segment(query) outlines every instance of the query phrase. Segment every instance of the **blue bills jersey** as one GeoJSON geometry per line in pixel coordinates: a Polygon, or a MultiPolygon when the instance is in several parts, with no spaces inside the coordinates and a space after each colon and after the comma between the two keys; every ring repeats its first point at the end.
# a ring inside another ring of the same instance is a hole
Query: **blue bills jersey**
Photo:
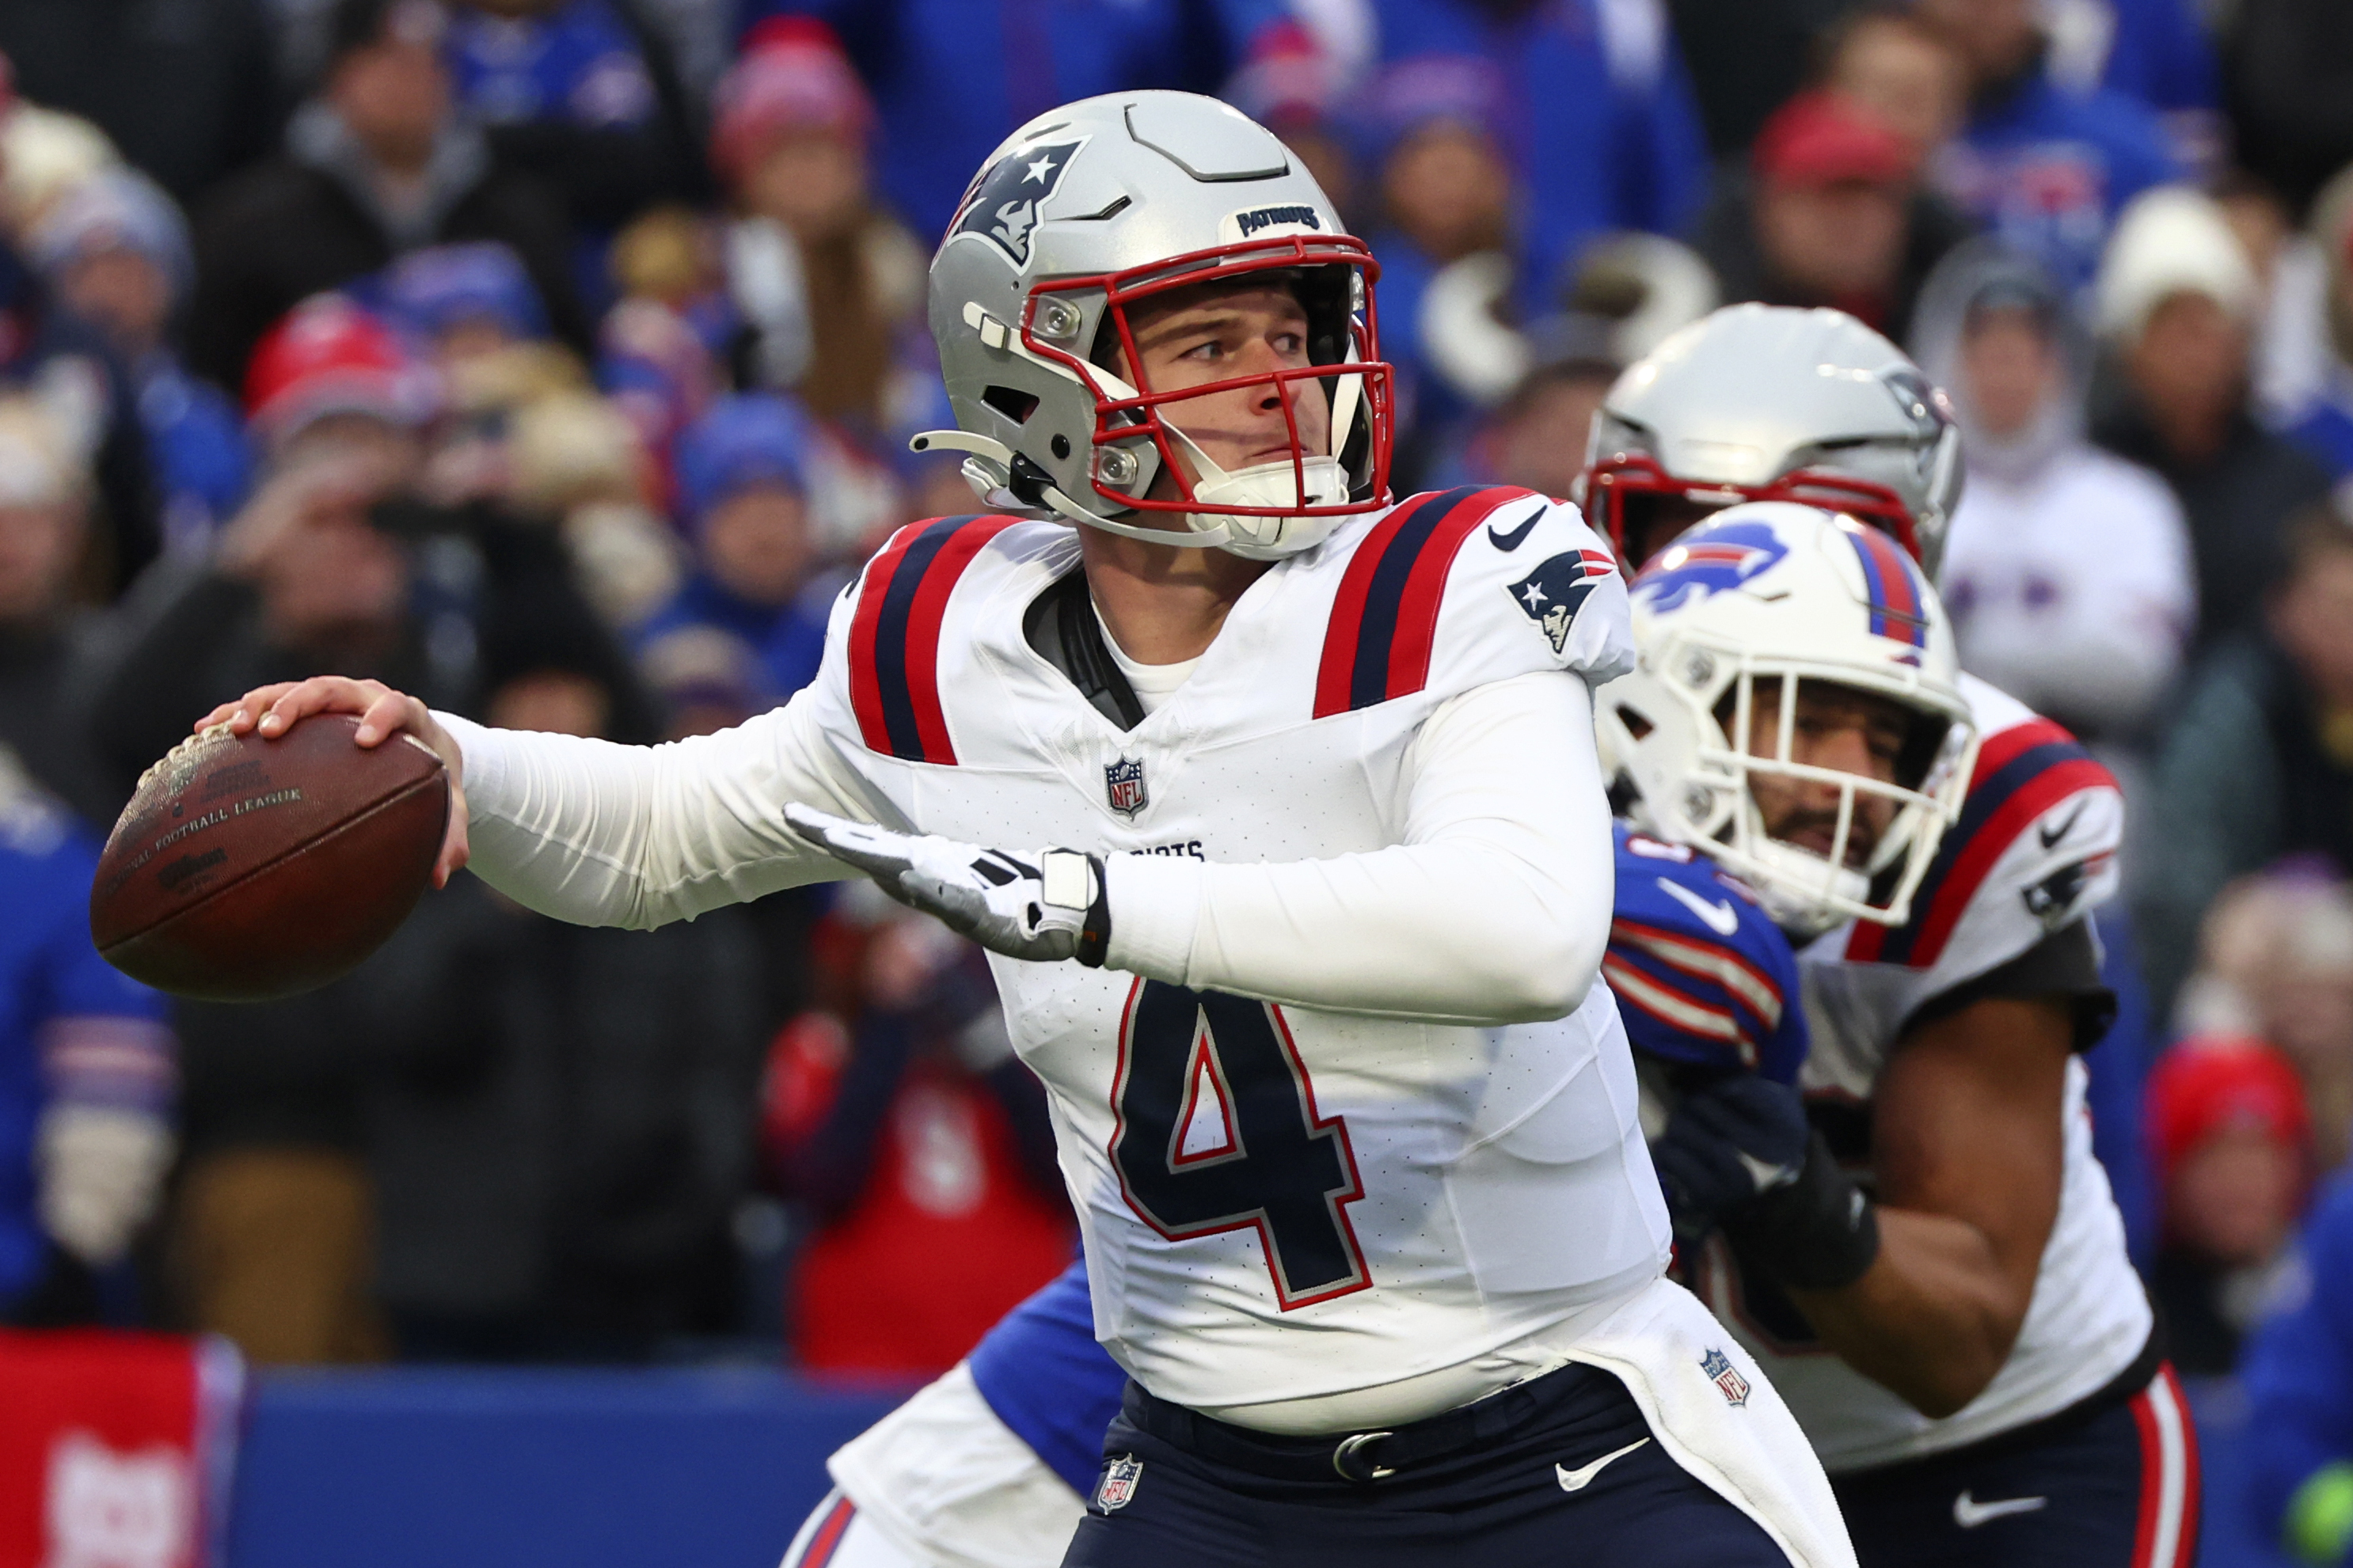
{"type": "MultiPolygon", "coordinates": [[[[1700,853],[1645,837],[1621,822],[1615,827],[1617,883],[1611,941],[1603,965],[1647,1082],[1656,1067],[1724,1073],[1754,1070],[1786,1084],[1795,1081],[1809,1043],[1793,950],[1749,890],[1700,853]]],[[[1126,1375],[1095,1342],[1083,1258],[999,1322],[967,1358],[974,1382],[994,1413],[1082,1498],[1091,1492],[1101,1467],[1103,1433],[1118,1408],[1126,1375]]]]}
{"type": "Polygon", "coordinates": [[[1808,1052],[1809,1037],[1793,949],[1746,886],[1694,848],[1649,837],[1620,821],[1615,827],[1617,879],[1611,938],[1601,971],[1616,996],[1630,1041],[1639,1055],[1683,1068],[1757,1073],[1778,1083],[1793,1083],[1808,1052]]]}

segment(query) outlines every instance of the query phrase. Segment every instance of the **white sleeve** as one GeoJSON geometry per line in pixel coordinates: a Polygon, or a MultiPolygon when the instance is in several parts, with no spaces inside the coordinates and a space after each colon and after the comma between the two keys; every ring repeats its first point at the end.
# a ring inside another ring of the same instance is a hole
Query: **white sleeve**
{"type": "Polygon", "coordinates": [[[1576,674],[1546,671],[1491,683],[1453,697],[1426,720],[1404,760],[1409,805],[1405,842],[1378,851],[1282,864],[1206,864],[1176,858],[1122,856],[1108,864],[1109,965],[1169,983],[1340,1012],[1482,1026],[1559,1017],[1579,1006],[1594,981],[1607,942],[1615,886],[1610,822],[1595,746],[1588,687],[1576,674]]]}
{"type": "Polygon", "coordinates": [[[897,826],[820,731],[809,691],[785,706],[726,731],[649,748],[555,734],[492,730],[444,712],[435,715],[461,746],[473,870],[494,888],[529,908],[575,923],[649,928],[786,888],[855,874],[787,828],[781,807],[795,800],[835,815],[897,826]]]}

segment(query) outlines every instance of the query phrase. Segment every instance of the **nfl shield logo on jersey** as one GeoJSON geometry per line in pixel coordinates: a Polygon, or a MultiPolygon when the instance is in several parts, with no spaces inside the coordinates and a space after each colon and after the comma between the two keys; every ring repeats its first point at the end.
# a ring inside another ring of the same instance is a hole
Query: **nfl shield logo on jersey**
{"type": "Polygon", "coordinates": [[[1148,803],[1142,760],[1121,759],[1104,766],[1108,803],[1112,809],[1133,820],[1148,803]]]}
{"type": "Polygon", "coordinates": [[[1106,1515],[1123,1507],[1133,1500],[1143,1468],[1143,1463],[1132,1455],[1124,1455],[1107,1461],[1094,1498],[1095,1508],[1106,1515]]]}
{"type": "Polygon", "coordinates": [[[1700,1364],[1703,1372],[1715,1383],[1730,1405],[1744,1406],[1752,1386],[1720,1349],[1712,1348],[1704,1355],[1700,1364]]]}

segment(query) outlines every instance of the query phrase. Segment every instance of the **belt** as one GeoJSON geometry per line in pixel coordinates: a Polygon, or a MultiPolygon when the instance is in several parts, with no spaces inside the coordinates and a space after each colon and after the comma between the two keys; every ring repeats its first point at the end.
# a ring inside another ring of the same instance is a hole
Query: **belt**
{"type": "Polygon", "coordinates": [[[1609,1375],[1574,1363],[1506,1388],[1473,1403],[1399,1426],[1337,1436],[1282,1436],[1235,1426],[1162,1400],[1131,1381],[1123,1398],[1123,1416],[1138,1429],[1195,1456],[1274,1479],[1305,1482],[1341,1479],[1366,1488],[1408,1470],[1490,1445],[1592,1386],[1591,1379],[1609,1375]]]}

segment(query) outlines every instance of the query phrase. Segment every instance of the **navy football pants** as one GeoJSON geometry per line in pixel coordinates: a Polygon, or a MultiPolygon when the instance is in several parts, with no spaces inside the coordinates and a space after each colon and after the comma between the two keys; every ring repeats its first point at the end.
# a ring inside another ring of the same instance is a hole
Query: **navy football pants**
{"type": "Polygon", "coordinates": [[[2189,1568],[2196,1558],[2200,1494],[2195,1434],[2177,1381],[2168,1365],[2139,1394],[2083,1421],[2014,1446],[1994,1445],[1832,1481],[1862,1568],[2189,1568]]]}
{"type": "MultiPolygon", "coordinates": [[[[1372,1481],[1349,1481],[1332,1466],[1333,1438],[1276,1438],[1193,1417],[1219,1441],[1180,1446],[1143,1427],[1168,1430],[1131,1384],[1126,1409],[1106,1435],[1104,1473],[1124,1482],[1125,1500],[1106,1511],[1101,1484],[1064,1561],[1065,1568],[1422,1568],[1440,1563],[1475,1568],[1788,1568],[1788,1560],[1759,1526],[1674,1464],[1656,1443],[1625,1387],[1607,1373],[1577,1364],[1524,1385],[1525,1417],[1459,1450],[1372,1481]],[[1631,1445],[1572,1491],[1564,1485],[1595,1461],[1631,1445]]],[[[1399,1431],[1404,1434],[1451,1419],[1454,1412],[1399,1431]]]]}

